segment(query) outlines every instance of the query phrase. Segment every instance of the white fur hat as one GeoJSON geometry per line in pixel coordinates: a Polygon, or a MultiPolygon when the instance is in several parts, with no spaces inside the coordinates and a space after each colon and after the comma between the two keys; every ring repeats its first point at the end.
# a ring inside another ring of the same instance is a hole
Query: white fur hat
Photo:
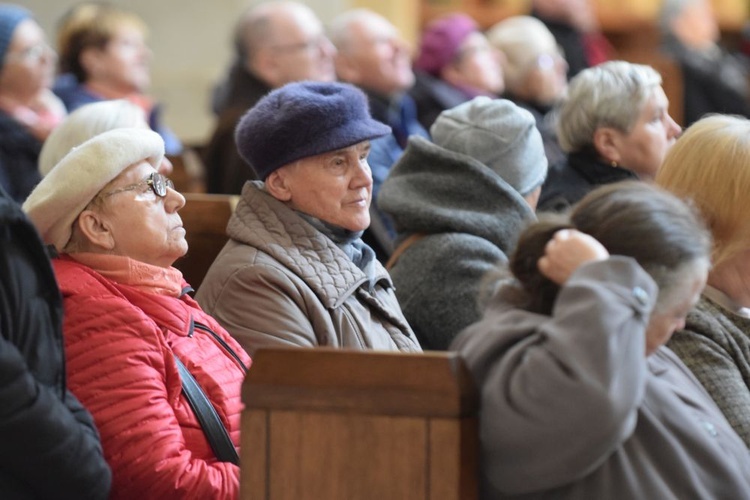
{"type": "Polygon", "coordinates": [[[100,191],[105,186],[128,167],[146,159],[156,170],[161,163],[164,153],[164,143],[160,136],[151,130],[135,128],[123,128],[109,131],[96,136],[71,150],[43,179],[35,188],[23,204],[23,208],[36,227],[45,243],[54,245],[58,251],[62,251],[70,239],[73,225],[78,216],[100,191]]]}

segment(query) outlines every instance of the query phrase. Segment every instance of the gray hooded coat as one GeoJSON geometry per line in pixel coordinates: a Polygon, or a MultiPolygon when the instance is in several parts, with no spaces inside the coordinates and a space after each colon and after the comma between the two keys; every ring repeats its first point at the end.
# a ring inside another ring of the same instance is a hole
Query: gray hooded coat
{"type": "Polygon", "coordinates": [[[486,273],[507,262],[507,255],[514,246],[520,231],[536,216],[522,196],[489,167],[466,155],[450,151],[419,137],[412,137],[404,154],[382,186],[378,201],[379,207],[391,216],[398,234],[397,244],[417,232],[426,235],[401,254],[390,272],[403,311],[424,349],[445,350],[462,329],[480,318],[479,299],[485,286],[486,273]]]}

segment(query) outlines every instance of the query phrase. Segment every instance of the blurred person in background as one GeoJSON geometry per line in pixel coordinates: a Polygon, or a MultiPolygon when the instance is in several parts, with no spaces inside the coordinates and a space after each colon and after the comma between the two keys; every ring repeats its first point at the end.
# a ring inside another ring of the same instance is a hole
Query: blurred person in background
{"type": "Polygon", "coordinates": [[[398,31],[388,20],[376,13],[366,9],[356,9],[347,11],[333,19],[329,26],[329,34],[337,49],[336,68],[339,80],[356,85],[366,93],[373,118],[391,127],[392,133],[383,137],[373,139],[368,159],[373,179],[371,213],[371,224],[363,236],[363,240],[375,250],[379,260],[385,264],[392,251],[395,234],[390,219],[377,207],[377,195],[392,166],[403,153],[409,137],[413,135],[428,137],[428,133],[418,121],[415,103],[407,92],[413,86],[415,79],[411,65],[410,48],[398,31]]]}
{"type": "Polygon", "coordinates": [[[534,117],[544,142],[546,155],[549,163],[553,165],[563,161],[565,156],[556,137],[553,108],[562,97],[567,89],[567,63],[549,29],[538,19],[528,16],[513,16],[496,24],[488,30],[487,37],[491,45],[504,54],[503,67],[505,90],[503,97],[512,101],[530,112],[534,117]]]}
{"type": "Polygon", "coordinates": [[[160,134],[165,143],[165,153],[178,154],[182,149],[182,144],[172,131],[162,122],[161,107],[146,94],[151,82],[150,63],[153,55],[146,42],[148,29],[144,21],[134,13],[111,4],[95,2],[84,2],[75,5],[65,13],[58,24],[57,43],[60,56],[60,74],[53,89],[71,112],[84,104],[112,99],[127,99],[142,108],[150,128],[160,134]]]}
{"type": "Polygon", "coordinates": [[[258,178],[256,171],[238,153],[234,135],[235,129],[241,117],[267,93],[290,82],[306,80],[328,82],[336,80],[334,65],[335,49],[325,34],[322,23],[311,9],[302,3],[291,1],[263,2],[248,8],[238,20],[234,33],[234,59],[223,80],[215,89],[213,95],[213,109],[217,117],[216,125],[203,155],[207,179],[207,191],[213,193],[239,194],[247,180],[254,180],[258,178]]]}
{"type": "Polygon", "coordinates": [[[481,95],[497,98],[505,89],[501,63],[502,54],[498,53],[489,43],[475,21],[467,15],[460,13],[453,13],[438,18],[428,23],[422,33],[418,53],[414,63],[417,79],[411,94],[416,101],[419,119],[425,128],[429,129],[441,112],[481,95]]]}
{"type": "Polygon", "coordinates": [[[14,4],[0,4],[0,185],[13,200],[22,202],[41,178],[36,167],[43,142],[66,115],[65,107],[50,90],[54,76],[56,55],[50,47],[42,30],[28,10],[14,4]]]}

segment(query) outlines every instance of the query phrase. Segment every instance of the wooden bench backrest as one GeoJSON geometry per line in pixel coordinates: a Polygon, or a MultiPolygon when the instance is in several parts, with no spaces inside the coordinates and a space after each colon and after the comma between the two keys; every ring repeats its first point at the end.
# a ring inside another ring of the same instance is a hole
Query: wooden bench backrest
{"type": "Polygon", "coordinates": [[[186,205],[179,211],[186,233],[186,239],[188,243],[188,253],[175,263],[175,267],[182,271],[183,275],[188,283],[197,290],[210,266],[227,241],[226,228],[229,219],[233,212],[239,196],[228,195],[193,193],[183,193],[186,199],[186,205]]]}
{"type": "Polygon", "coordinates": [[[334,500],[383,499],[434,500],[471,500],[477,497],[478,436],[477,423],[478,397],[461,359],[454,353],[409,354],[316,349],[261,349],[256,354],[242,392],[245,408],[242,419],[241,498],[257,500],[295,500],[304,498],[334,500]]]}
{"type": "Polygon", "coordinates": [[[205,174],[205,168],[197,152],[193,148],[186,147],[182,153],[175,155],[167,155],[167,159],[172,163],[173,171],[169,174],[169,178],[173,181],[176,190],[182,193],[203,193],[206,191],[205,174]]]}

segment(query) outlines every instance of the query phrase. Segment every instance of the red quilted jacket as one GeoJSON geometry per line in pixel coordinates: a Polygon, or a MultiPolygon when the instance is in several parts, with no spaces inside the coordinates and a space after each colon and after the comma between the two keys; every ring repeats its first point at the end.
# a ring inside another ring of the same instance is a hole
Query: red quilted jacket
{"type": "Polygon", "coordinates": [[[217,461],[193,412],[181,391],[181,381],[173,356],[177,355],[196,379],[212,402],[237,448],[240,444],[241,382],[251,359],[230,336],[188,296],[177,298],[147,293],[109,280],[89,268],[69,259],[63,258],[52,261],[64,299],[64,333],[69,387],[93,415],[101,436],[104,452],[113,473],[112,498],[135,499],[230,499],[238,496],[239,472],[238,466],[217,461]],[[201,325],[215,331],[240,358],[235,360],[201,325]]]}

